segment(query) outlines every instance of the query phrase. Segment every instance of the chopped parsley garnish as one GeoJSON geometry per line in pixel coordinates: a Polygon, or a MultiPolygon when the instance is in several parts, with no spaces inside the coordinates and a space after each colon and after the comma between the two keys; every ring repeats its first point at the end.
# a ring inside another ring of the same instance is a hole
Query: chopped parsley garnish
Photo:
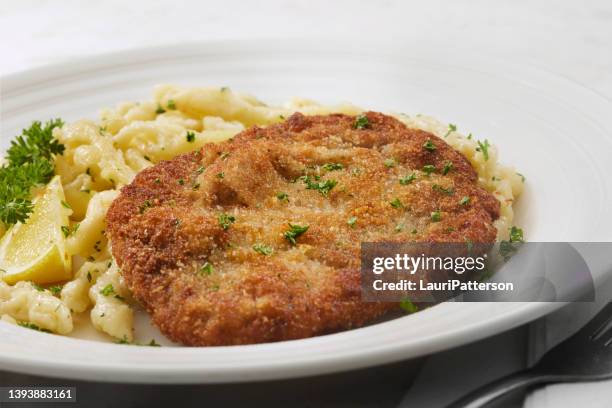
{"type": "Polygon", "coordinates": [[[283,192],[278,192],[276,195],[277,199],[280,201],[284,201],[288,202],[289,201],[289,197],[287,193],[283,192]]]}
{"type": "Polygon", "coordinates": [[[523,231],[522,229],[515,226],[510,227],[510,242],[524,242],[523,239],[523,231]]]}
{"type": "Polygon", "coordinates": [[[90,282],[91,283],[93,278],[91,272],[92,271],[88,271],[87,273],[87,277],[86,275],[88,282],[90,282]]]}
{"type": "Polygon", "coordinates": [[[340,163],[326,163],[322,165],[322,168],[327,171],[331,171],[340,170],[344,169],[344,166],[340,163]]]}
{"type": "Polygon", "coordinates": [[[222,152],[219,154],[219,158],[222,160],[226,160],[231,154],[230,152],[222,152]]]}
{"type": "Polygon", "coordinates": [[[470,197],[468,196],[464,196],[459,202],[460,205],[466,205],[470,203],[470,197]]]}
{"type": "Polygon", "coordinates": [[[28,218],[33,209],[30,194],[31,189],[40,184],[45,184],[50,180],[54,173],[53,161],[55,156],[63,154],[65,148],[58,140],[53,137],[53,129],[63,127],[63,120],[56,119],[47,122],[43,125],[37,121],[33,122],[29,129],[22,129],[22,134],[12,141],[6,155],[6,163],[0,167],[0,221],[7,225],[23,222],[28,218]]]}
{"type": "Polygon", "coordinates": [[[115,292],[114,288],[112,284],[107,284],[100,292],[98,292],[104,296],[109,296],[115,294],[115,292]]]}
{"type": "Polygon", "coordinates": [[[187,131],[186,136],[186,138],[187,142],[191,143],[195,141],[195,137],[196,137],[195,133],[192,131],[187,131]]]}
{"type": "MultiPolygon", "coordinates": [[[[303,176],[299,178],[306,184],[306,189],[319,191],[319,193],[325,197],[327,197],[330,191],[336,186],[338,182],[333,179],[326,180],[321,182],[321,181],[313,181],[310,176],[303,176]]],[[[317,178],[315,175],[315,180],[317,180],[317,178]]]]}
{"type": "Polygon", "coordinates": [[[449,173],[453,168],[453,164],[451,161],[447,161],[444,165],[442,170],[442,174],[445,175],[449,173]]]}
{"type": "Polygon", "coordinates": [[[253,245],[252,248],[255,252],[259,253],[265,256],[269,256],[273,253],[273,249],[269,246],[264,244],[259,243],[253,245]]]}
{"type": "Polygon", "coordinates": [[[517,172],[516,174],[521,177],[522,182],[524,183],[526,179],[524,175],[520,173],[517,172]]]}
{"type": "Polygon", "coordinates": [[[401,222],[400,224],[398,224],[394,227],[394,231],[397,233],[401,232],[403,230],[404,226],[401,222]]]}
{"type": "Polygon", "coordinates": [[[405,311],[407,313],[414,313],[418,311],[418,307],[407,298],[405,298],[400,301],[400,305],[401,309],[405,311]]]}
{"type": "Polygon", "coordinates": [[[224,229],[222,230],[226,230],[235,222],[236,218],[232,215],[229,215],[225,213],[223,213],[218,216],[218,221],[219,225],[224,229]]]}
{"type": "Polygon", "coordinates": [[[21,321],[17,323],[17,324],[22,327],[38,331],[50,333],[50,331],[49,330],[40,328],[39,326],[33,323],[27,322],[21,322],[21,321]]]}
{"type": "Polygon", "coordinates": [[[403,207],[403,205],[399,198],[395,198],[395,199],[389,202],[392,207],[398,209],[403,207]]]}
{"type": "Polygon", "coordinates": [[[155,112],[157,114],[162,114],[166,112],[161,105],[158,104],[158,106],[155,112]]]}
{"type": "Polygon", "coordinates": [[[352,228],[354,227],[357,221],[357,217],[355,216],[353,216],[348,219],[347,224],[352,228]]]}
{"type": "Polygon", "coordinates": [[[62,200],[61,203],[62,206],[67,209],[72,209],[70,205],[66,202],[62,200]]]}
{"type": "Polygon", "coordinates": [[[417,178],[415,174],[416,173],[411,173],[411,174],[400,178],[398,182],[402,185],[407,185],[413,182],[417,178]]]}
{"type": "Polygon", "coordinates": [[[387,158],[389,159],[385,159],[383,163],[387,168],[391,168],[396,166],[396,161],[392,158],[387,158]]]}
{"type": "Polygon", "coordinates": [[[309,225],[302,226],[295,224],[288,223],[289,227],[289,230],[284,233],[284,238],[288,241],[293,245],[296,245],[296,238],[297,238],[309,230],[309,225]]]}
{"type": "Polygon", "coordinates": [[[422,171],[429,175],[434,172],[436,170],[434,165],[427,164],[429,165],[423,165],[422,171]]]}
{"type": "Polygon", "coordinates": [[[174,100],[173,99],[169,99],[167,102],[167,109],[172,110],[176,110],[176,105],[174,100]]]}
{"type": "Polygon", "coordinates": [[[205,168],[204,166],[200,166],[196,171],[196,174],[202,174],[204,172],[205,168]]]}
{"type": "Polygon", "coordinates": [[[119,300],[122,301],[126,300],[123,297],[116,293],[112,284],[107,284],[99,293],[106,297],[111,296],[109,295],[114,295],[114,299],[115,298],[119,300]]]}
{"type": "Polygon", "coordinates": [[[437,191],[450,196],[454,194],[454,188],[452,187],[445,188],[437,184],[433,184],[432,186],[432,190],[437,191]]]}
{"type": "Polygon", "coordinates": [[[213,272],[213,267],[211,263],[207,262],[200,268],[199,273],[201,275],[211,275],[213,272]]]}
{"type": "Polygon", "coordinates": [[[477,150],[475,151],[479,151],[482,153],[485,160],[486,161],[488,161],[489,157],[488,148],[491,146],[486,138],[483,144],[481,141],[479,141],[477,142],[479,147],[475,149],[477,150]]]}
{"type": "Polygon", "coordinates": [[[220,172],[216,174],[217,178],[222,179],[223,179],[225,175],[224,176],[224,172],[220,172]]]}
{"type": "Polygon", "coordinates": [[[31,282],[31,286],[36,290],[40,292],[43,292],[44,290],[45,289],[41,286],[33,282],[31,282]]]}
{"type": "Polygon", "coordinates": [[[75,223],[72,228],[68,226],[61,226],[61,229],[62,233],[64,236],[66,238],[76,233],[80,225],[79,223],[75,223]]]}
{"type": "Polygon", "coordinates": [[[428,139],[423,145],[423,148],[428,151],[431,152],[435,151],[437,149],[436,147],[431,140],[432,139],[428,139]]]}
{"type": "Polygon", "coordinates": [[[365,129],[370,127],[370,123],[368,118],[366,117],[368,116],[361,114],[363,115],[358,115],[355,120],[353,127],[356,129],[365,129]]]}
{"type": "Polygon", "coordinates": [[[439,210],[432,212],[431,213],[431,220],[434,222],[439,222],[441,219],[441,214],[439,210]]]}
{"type": "Polygon", "coordinates": [[[184,179],[183,178],[179,178],[181,179],[178,179],[178,184],[180,185],[184,185],[185,183],[184,179]]]}
{"type": "Polygon", "coordinates": [[[448,137],[449,136],[451,132],[453,132],[457,131],[457,126],[454,124],[450,124],[449,123],[447,132],[444,136],[444,137],[448,137]]]}
{"type": "Polygon", "coordinates": [[[152,205],[151,201],[147,200],[145,200],[141,206],[139,208],[139,212],[140,214],[144,214],[144,213],[147,209],[152,207],[152,205]]]}
{"type": "Polygon", "coordinates": [[[412,234],[417,234],[417,232],[418,232],[416,228],[413,228],[411,231],[412,234]]]}
{"type": "Polygon", "coordinates": [[[523,236],[523,230],[513,225],[509,230],[509,241],[503,240],[500,242],[499,249],[500,254],[506,261],[517,251],[520,246],[524,241],[523,236]]]}
{"type": "Polygon", "coordinates": [[[148,343],[144,344],[140,344],[136,342],[130,342],[127,338],[127,336],[122,336],[124,337],[120,339],[115,341],[116,344],[128,345],[139,346],[160,347],[162,346],[159,344],[153,339],[148,343]]]}

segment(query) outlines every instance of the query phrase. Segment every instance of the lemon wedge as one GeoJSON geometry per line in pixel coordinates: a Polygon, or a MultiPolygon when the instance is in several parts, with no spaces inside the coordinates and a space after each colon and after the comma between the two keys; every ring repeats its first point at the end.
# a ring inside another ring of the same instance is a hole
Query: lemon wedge
{"type": "Polygon", "coordinates": [[[9,229],[0,241],[0,277],[7,283],[12,285],[19,281],[31,281],[37,284],[44,284],[67,280],[72,277],[71,264],[71,258],[67,254],[65,248],[65,239],[61,226],[68,226],[71,210],[64,207],[65,198],[59,175],[55,176],[46,187],[33,201],[33,211],[25,223],[18,223],[9,229]]]}

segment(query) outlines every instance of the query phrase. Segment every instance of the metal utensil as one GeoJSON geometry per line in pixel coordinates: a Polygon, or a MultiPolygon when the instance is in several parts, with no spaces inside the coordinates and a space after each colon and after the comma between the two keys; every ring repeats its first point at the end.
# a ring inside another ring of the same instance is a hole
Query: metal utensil
{"type": "Polygon", "coordinates": [[[575,334],[549,351],[532,367],[492,382],[472,392],[451,404],[448,408],[471,408],[482,407],[511,392],[528,386],[567,382],[583,382],[598,381],[612,378],[612,303],[608,303],[597,315],[575,334]]]}

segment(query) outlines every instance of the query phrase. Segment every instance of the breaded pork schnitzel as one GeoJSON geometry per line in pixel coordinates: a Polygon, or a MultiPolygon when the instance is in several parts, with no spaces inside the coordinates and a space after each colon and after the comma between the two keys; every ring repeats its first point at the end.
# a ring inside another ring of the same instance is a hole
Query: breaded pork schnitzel
{"type": "Polygon", "coordinates": [[[344,115],[308,116],[296,113],[283,123],[263,128],[253,127],[222,143],[205,145],[201,150],[160,163],[139,173],[130,185],[125,186],[106,214],[113,254],[134,297],[146,307],[163,333],[173,340],[193,346],[244,344],[302,338],[359,327],[398,307],[395,303],[362,302],[360,294],[360,242],[404,242],[412,240],[432,242],[494,242],[497,233],[493,223],[499,216],[499,201],[477,185],[477,176],[467,159],[433,134],[409,128],[391,116],[370,112],[356,117],[344,115]]]}

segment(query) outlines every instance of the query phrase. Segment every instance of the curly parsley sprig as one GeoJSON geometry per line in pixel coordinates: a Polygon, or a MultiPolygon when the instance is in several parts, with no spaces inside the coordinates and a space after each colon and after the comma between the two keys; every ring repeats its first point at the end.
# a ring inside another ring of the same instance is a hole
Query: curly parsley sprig
{"type": "Polygon", "coordinates": [[[64,126],[62,119],[55,119],[47,122],[43,125],[38,121],[33,122],[29,128],[23,130],[21,135],[16,137],[7,151],[6,162],[0,169],[0,221],[7,225],[23,222],[28,218],[33,209],[30,194],[31,189],[37,185],[47,183],[54,174],[53,160],[55,155],[61,155],[65,148],[58,140],[53,137],[53,129],[64,126]]]}
{"type": "Polygon", "coordinates": [[[54,155],[62,154],[65,149],[64,145],[60,144],[59,141],[53,138],[53,128],[62,127],[64,123],[61,119],[55,119],[46,122],[44,126],[38,121],[34,121],[29,129],[23,129],[22,135],[18,136],[11,142],[11,146],[7,152],[7,159],[11,165],[16,166],[35,162],[42,158],[51,161],[54,155]]]}

